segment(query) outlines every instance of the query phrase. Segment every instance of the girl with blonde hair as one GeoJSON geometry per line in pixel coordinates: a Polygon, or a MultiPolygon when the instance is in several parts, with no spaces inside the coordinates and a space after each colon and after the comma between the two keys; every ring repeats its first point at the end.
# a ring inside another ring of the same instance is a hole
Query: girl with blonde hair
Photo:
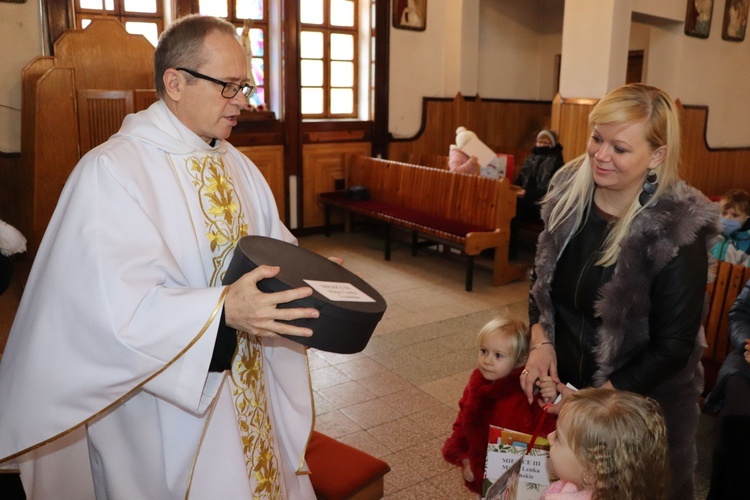
{"type": "Polygon", "coordinates": [[[668,498],[669,476],[666,429],[658,403],[651,399],[625,391],[589,388],[572,394],[565,399],[558,418],[557,429],[548,436],[550,443],[550,461],[554,474],[560,479],[545,490],[541,498],[547,500],[579,499],[634,500],[664,500],[668,498]]]}
{"type": "MultiPolygon", "coordinates": [[[[477,367],[471,375],[459,404],[459,413],[453,426],[452,433],[443,446],[442,453],[445,460],[461,468],[465,486],[474,493],[482,494],[484,470],[487,452],[489,429],[491,425],[531,434],[542,417],[542,408],[537,404],[529,405],[519,385],[519,377],[529,349],[528,326],[524,321],[509,314],[504,314],[496,317],[483,326],[477,337],[477,367]]],[[[546,433],[554,429],[554,418],[549,418],[544,421],[542,431],[546,433]]]]}

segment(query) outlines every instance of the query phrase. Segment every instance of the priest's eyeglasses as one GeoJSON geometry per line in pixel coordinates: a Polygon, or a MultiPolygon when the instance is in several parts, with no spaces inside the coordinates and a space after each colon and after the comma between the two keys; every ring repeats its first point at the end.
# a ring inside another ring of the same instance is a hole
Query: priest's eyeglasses
{"type": "Polygon", "coordinates": [[[249,84],[239,84],[231,82],[225,82],[189,69],[180,67],[175,69],[186,72],[194,77],[212,82],[223,86],[221,94],[224,98],[230,99],[234,98],[240,91],[248,100],[254,91],[254,86],[249,84]]]}

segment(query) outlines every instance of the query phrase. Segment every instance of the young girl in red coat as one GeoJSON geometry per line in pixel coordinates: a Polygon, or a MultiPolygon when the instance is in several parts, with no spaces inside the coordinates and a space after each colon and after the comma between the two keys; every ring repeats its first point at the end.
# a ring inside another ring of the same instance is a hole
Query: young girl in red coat
{"type": "MultiPolygon", "coordinates": [[[[453,433],[443,446],[442,451],[445,460],[462,468],[466,487],[481,495],[488,441],[489,426],[493,425],[525,433],[532,434],[543,413],[537,401],[530,405],[521,388],[519,378],[529,350],[529,327],[521,320],[502,316],[489,321],[480,331],[477,339],[478,345],[477,369],[472,373],[459,404],[460,410],[453,427],[453,433]]],[[[553,416],[547,416],[541,431],[542,437],[552,431],[555,425],[553,416]]]]}

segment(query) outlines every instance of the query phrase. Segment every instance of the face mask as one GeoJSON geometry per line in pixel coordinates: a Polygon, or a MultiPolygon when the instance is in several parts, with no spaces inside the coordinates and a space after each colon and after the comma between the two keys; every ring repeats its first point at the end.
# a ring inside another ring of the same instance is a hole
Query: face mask
{"type": "Polygon", "coordinates": [[[742,222],[738,220],[721,217],[721,221],[723,228],[723,233],[725,236],[729,236],[740,229],[742,225],[742,222]]]}

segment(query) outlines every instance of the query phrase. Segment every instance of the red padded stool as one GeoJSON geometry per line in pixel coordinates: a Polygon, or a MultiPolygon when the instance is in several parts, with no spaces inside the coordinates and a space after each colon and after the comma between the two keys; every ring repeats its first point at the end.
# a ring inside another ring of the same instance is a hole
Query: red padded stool
{"type": "Polygon", "coordinates": [[[306,460],[311,473],[310,477],[316,496],[320,500],[373,500],[382,498],[384,490],[384,475],[391,470],[387,463],[377,458],[314,430],[306,454],[306,460]]]}

